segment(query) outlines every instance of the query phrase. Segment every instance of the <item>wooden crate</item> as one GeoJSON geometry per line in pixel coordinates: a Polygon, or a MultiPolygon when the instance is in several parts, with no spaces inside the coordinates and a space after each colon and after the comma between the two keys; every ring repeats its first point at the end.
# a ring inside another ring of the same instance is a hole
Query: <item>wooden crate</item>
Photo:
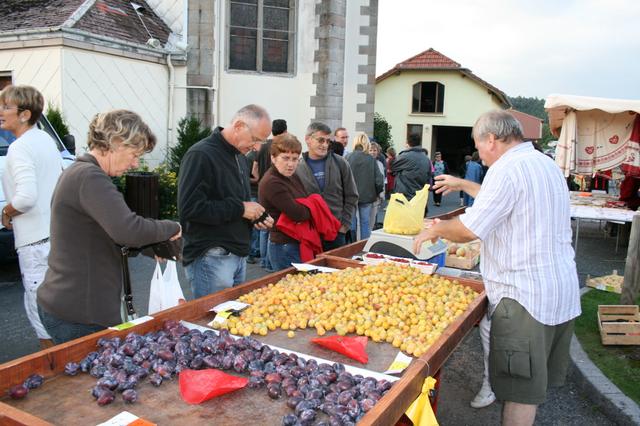
{"type": "MultiPolygon", "coordinates": [[[[213,318],[210,308],[226,300],[234,300],[243,294],[277,281],[294,270],[288,269],[155,314],[153,320],[124,331],[106,330],[42,351],[0,365],[0,394],[4,396],[0,403],[0,424],[22,425],[81,424],[96,424],[106,420],[125,410],[160,424],[179,423],[193,425],[201,424],[234,425],[247,423],[262,424],[280,424],[282,416],[290,411],[281,399],[280,403],[269,399],[263,390],[244,389],[194,406],[185,404],[179,397],[177,380],[173,380],[156,389],[148,384],[141,385],[139,403],[125,406],[121,399],[105,407],[98,407],[89,393],[96,380],[86,374],[70,378],[61,374],[68,361],[78,361],[95,348],[97,340],[102,337],[126,336],[131,331],[142,334],[161,328],[163,322],[168,319],[183,320],[204,325],[213,318]],[[21,382],[32,373],[42,374],[46,379],[43,387],[32,392],[23,400],[15,401],[7,399],[6,392],[10,387],[21,382]]],[[[477,281],[459,280],[460,284],[470,287],[479,294],[465,312],[446,328],[438,339],[419,360],[414,360],[391,389],[361,421],[359,425],[390,425],[396,422],[420,392],[424,378],[437,372],[459,343],[484,313],[487,303],[483,285],[477,281]]],[[[303,332],[313,332],[305,329],[296,333],[301,339],[289,339],[274,333],[260,339],[265,342],[351,365],[362,367],[359,363],[309,344],[303,332]]],[[[385,343],[369,342],[370,361],[366,368],[380,372],[389,365],[398,350],[385,343]]],[[[359,262],[330,256],[324,256],[314,260],[314,264],[342,269],[349,267],[363,267],[359,262]]]]}
{"type": "Polygon", "coordinates": [[[640,345],[640,315],[638,305],[598,305],[598,324],[603,345],[640,345]]]}

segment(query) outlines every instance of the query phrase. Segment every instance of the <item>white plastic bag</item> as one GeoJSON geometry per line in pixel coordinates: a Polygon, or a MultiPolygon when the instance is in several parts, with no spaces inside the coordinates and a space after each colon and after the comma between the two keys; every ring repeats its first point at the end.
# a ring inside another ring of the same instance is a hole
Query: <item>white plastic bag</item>
{"type": "Polygon", "coordinates": [[[156,267],[151,282],[150,289],[148,314],[150,314],[177,306],[181,301],[184,302],[185,298],[178,280],[176,265],[175,261],[167,261],[167,266],[163,274],[159,262],[156,263],[156,267]]]}

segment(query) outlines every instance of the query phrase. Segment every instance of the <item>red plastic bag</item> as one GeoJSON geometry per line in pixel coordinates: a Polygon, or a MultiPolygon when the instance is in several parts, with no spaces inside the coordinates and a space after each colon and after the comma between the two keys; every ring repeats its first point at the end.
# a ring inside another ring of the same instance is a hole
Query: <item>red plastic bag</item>
{"type": "Polygon", "coordinates": [[[364,336],[349,337],[343,336],[335,335],[333,336],[311,339],[312,342],[320,345],[328,349],[335,351],[364,364],[368,363],[368,355],[366,352],[366,347],[368,342],[368,338],[364,336]]]}
{"type": "Polygon", "coordinates": [[[214,397],[228,393],[246,386],[248,382],[248,378],[239,377],[227,374],[219,370],[213,369],[208,369],[196,371],[187,369],[180,372],[179,379],[180,392],[184,401],[190,404],[198,404],[214,397]]]}

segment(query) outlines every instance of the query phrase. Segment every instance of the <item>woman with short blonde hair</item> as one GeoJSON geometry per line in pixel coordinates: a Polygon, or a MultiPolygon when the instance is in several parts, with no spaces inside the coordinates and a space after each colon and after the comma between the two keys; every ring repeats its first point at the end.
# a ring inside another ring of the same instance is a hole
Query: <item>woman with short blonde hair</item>
{"type": "Polygon", "coordinates": [[[38,292],[38,301],[42,322],[56,343],[66,342],[120,323],[121,294],[123,287],[121,247],[142,247],[170,239],[175,240],[181,237],[181,226],[174,221],[149,219],[139,216],[128,207],[123,197],[110,179],[138,166],[139,156],[152,150],[156,142],[154,134],[136,113],[124,110],[115,110],[95,115],[89,126],[88,142],[89,152],[78,157],[75,163],[65,170],[60,177],[51,204],[51,252],[47,274],[38,292]]]}
{"type": "Polygon", "coordinates": [[[62,158],[56,144],[49,134],[37,128],[36,123],[41,116],[44,105],[44,98],[38,90],[30,86],[7,86],[0,94],[0,127],[14,134],[16,138],[8,147],[2,181],[6,204],[2,210],[2,223],[5,228],[14,230],[14,240],[25,290],[24,304],[27,316],[40,341],[42,348],[46,348],[52,345],[50,338],[40,319],[37,311],[36,292],[44,279],[50,250],[49,240],[50,204],[54,188],[62,169],[62,158]]]}

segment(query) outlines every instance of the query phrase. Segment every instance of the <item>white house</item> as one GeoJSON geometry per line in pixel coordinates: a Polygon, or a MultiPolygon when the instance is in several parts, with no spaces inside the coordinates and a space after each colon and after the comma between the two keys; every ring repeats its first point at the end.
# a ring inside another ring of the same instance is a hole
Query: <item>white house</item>
{"type": "Polygon", "coordinates": [[[375,84],[375,60],[377,25],[377,0],[158,0],[138,1],[110,0],[3,0],[0,4],[0,84],[30,84],[41,90],[47,100],[62,109],[80,150],[85,146],[88,123],[95,113],[114,108],[127,108],[140,113],[158,136],[159,146],[147,158],[153,163],[161,161],[168,145],[174,143],[177,121],[188,114],[196,116],[207,125],[225,125],[237,109],[249,103],[261,104],[276,118],[286,118],[291,132],[301,137],[310,121],[321,120],[333,128],[342,126],[352,131],[361,130],[372,134],[375,84]]]}

